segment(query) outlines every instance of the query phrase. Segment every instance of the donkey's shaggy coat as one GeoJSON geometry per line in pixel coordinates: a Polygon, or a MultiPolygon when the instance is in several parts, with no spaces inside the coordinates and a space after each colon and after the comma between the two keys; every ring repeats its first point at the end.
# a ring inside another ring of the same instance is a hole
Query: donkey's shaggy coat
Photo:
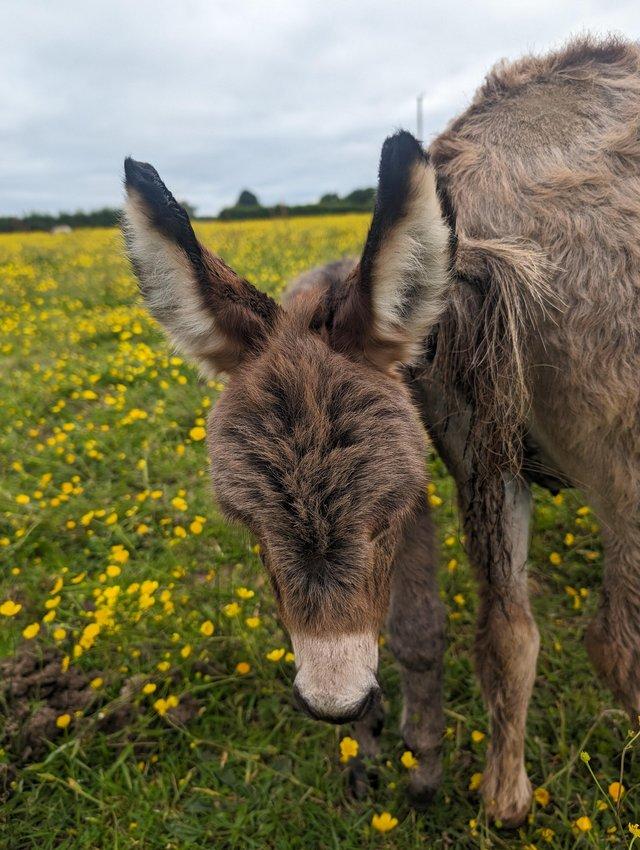
{"type": "Polygon", "coordinates": [[[422,442],[408,392],[457,483],[468,549],[481,589],[475,659],[493,730],[482,788],[489,812],[506,825],[520,823],[528,809],[532,790],[523,764],[526,711],[535,675],[539,635],[530,611],[526,574],[531,482],[582,487],[602,521],[606,556],[604,592],[586,644],[597,670],[619,701],[637,718],[640,705],[640,50],[630,43],[581,40],[543,58],[530,57],[494,68],[468,109],[433,142],[427,158],[409,134],[401,133],[384,143],[375,214],[360,263],[344,261],[301,276],[281,309],[198,245],[187,218],[150,166],[128,162],[128,247],[150,307],[178,344],[207,369],[227,369],[232,378],[209,425],[216,491],[225,510],[255,530],[297,653],[299,701],[314,715],[336,720],[360,716],[357,732],[364,753],[375,755],[379,710],[375,680],[376,632],[389,600],[389,633],[403,673],[403,735],[420,764],[411,774],[412,794],[423,803],[438,785],[441,770],[443,611],[435,583],[436,553],[422,487],[422,442]]]}

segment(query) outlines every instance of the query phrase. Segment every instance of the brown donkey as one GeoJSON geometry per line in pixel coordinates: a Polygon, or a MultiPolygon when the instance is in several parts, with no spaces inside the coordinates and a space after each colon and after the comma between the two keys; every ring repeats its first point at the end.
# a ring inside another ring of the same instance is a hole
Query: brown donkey
{"type": "Polygon", "coordinates": [[[299,278],[282,308],[198,244],[189,221],[151,166],[127,160],[125,233],[145,301],[179,348],[209,373],[224,369],[231,377],[207,427],[217,500],[229,517],[243,522],[256,534],[296,656],[295,696],[311,716],[336,722],[354,720],[364,753],[375,755],[380,709],[376,676],[378,631],[387,615],[392,647],[401,665],[404,697],[402,734],[421,764],[410,776],[415,800],[426,801],[438,785],[441,773],[443,613],[435,582],[436,554],[424,492],[424,443],[419,415],[456,480],[469,553],[481,588],[475,660],[493,731],[482,788],[488,811],[507,826],[521,822],[529,808],[531,789],[524,765],[525,722],[540,640],[529,606],[526,571],[531,484],[581,486],[603,521],[606,556],[604,590],[598,614],[588,633],[588,649],[599,674],[633,717],[640,711],[640,141],[640,52],[634,44],[580,41],[544,58],[529,57],[493,70],[469,107],[431,146],[428,156],[408,133],[398,133],[383,145],[376,207],[360,263],[337,263],[299,278]]]}

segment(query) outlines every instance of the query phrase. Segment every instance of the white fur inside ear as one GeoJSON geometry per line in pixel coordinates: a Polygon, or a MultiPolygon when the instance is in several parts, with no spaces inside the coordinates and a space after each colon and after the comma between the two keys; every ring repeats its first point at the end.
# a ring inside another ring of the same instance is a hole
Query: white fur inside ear
{"type": "Polygon", "coordinates": [[[146,212],[144,202],[135,191],[130,190],[124,209],[124,230],[130,257],[139,276],[140,286],[147,308],[163,327],[179,351],[196,362],[204,374],[210,377],[216,374],[215,357],[221,346],[222,340],[215,323],[214,317],[204,304],[192,269],[188,259],[181,249],[167,238],[152,225],[146,212]]]}
{"type": "Polygon", "coordinates": [[[408,338],[411,358],[419,353],[422,343],[442,312],[449,283],[449,230],[443,218],[436,190],[435,172],[431,165],[421,162],[414,165],[411,177],[411,191],[405,216],[395,224],[384,240],[374,261],[373,280],[373,303],[376,329],[382,337],[395,337],[400,329],[408,338]]]}

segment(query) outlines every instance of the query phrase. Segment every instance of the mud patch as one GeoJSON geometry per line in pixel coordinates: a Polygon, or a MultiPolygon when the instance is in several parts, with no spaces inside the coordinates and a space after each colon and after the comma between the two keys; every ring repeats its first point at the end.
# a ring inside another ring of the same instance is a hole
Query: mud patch
{"type": "Polygon", "coordinates": [[[27,645],[19,650],[15,655],[0,662],[0,743],[14,763],[21,764],[38,759],[47,751],[46,742],[55,740],[63,731],[56,726],[57,717],[66,713],[73,715],[76,711],[86,712],[99,698],[97,692],[90,687],[91,680],[100,675],[100,671],[83,672],[72,668],[63,673],[61,668],[62,654],[54,648],[44,648],[37,645],[27,645]]]}
{"type": "MultiPolygon", "coordinates": [[[[96,731],[109,734],[134,726],[140,710],[136,700],[145,684],[150,679],[146,676],[133,676],[123,682],[118,698],[105,704],[104,694],[91,688],[90,683],[96,677],[107,678],[107,674],[99,670],[84,672],[75,668],[63,671],[61,666],[63,654],[55,648],[29,644],[21,647],[14,656],[0,662],[0,747],[5,750],[9,764],[0,765],[0,786],[5,773],[5,781],[19,766],[41,759],[49,750],[48,744],[65,733],[55,724],[59,715],[81,712],[83,716],[83,732],[96,731]]],[[[201,703],[187,692],[182,696],[178,705],[167,713],[167,720],[184,726],[201,712],[201,703]]],[[[169,672],[169,678],[182,678],[178,670],[169,672]]]]}

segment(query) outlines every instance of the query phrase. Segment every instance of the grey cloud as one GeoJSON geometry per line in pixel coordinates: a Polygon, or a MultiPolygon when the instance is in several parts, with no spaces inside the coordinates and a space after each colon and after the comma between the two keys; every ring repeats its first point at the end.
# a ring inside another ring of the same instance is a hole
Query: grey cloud
{"type": "Polygon", "coordinates": [[[327,0],[273,0],[266,2],[187,0],[181,3],[122,0],[59,2],[4,0],[0,13],[0,150],[0,213],[97,207],[120,202],[122,157],[129,153],[154,163],[177,194],[209,213],[232,201],[241,187],[252,187],[265,202],[314,200],[322,192],[373,184],[380,145],[385,136],[400,126],[415,129],[415,94],[425,91],[425,136],[430,137],[467,102],[486,71],[498,58],[546,48],[580,31],[618,31],[636,39],[640,34],[640,9],[637,2],[621,2],[612,11],[604,0],[526,0],[517,4],[500,0],[481,3],[410,0],[401,3],[327,0]]]}

